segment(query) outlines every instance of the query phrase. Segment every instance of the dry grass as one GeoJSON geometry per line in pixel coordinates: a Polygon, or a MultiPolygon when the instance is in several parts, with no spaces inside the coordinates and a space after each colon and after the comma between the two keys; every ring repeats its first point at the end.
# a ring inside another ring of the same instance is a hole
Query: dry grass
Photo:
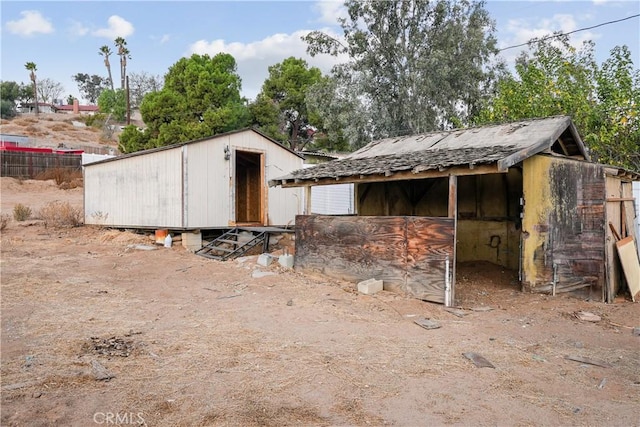
{"type": "Polygon", "coordinates": [[[45,227],[64,228],[82,226],[83,215],[82,210],[71,206],[68,202],[52,201],[39,210],[39,216],[44,222],[45,227]]]}
{"type": "Polygon", "coordinates": [[[55,132],[67,131],[71,131],[75,130],[72,125],[63,122],[58,124],[53,125],[50,129],[55,132]]]}
{"type": "Polygon", "coordinates": [[[7,226],[10,220],[10,216],[7,214],[1,214],[0,217],[0,231],[4,230],[7,226]]]}
{"type": "Polygon", "coordinates": [[[32,213],[32,209],[28,206],[27,206],[20,203],[16,205],[15,204],[13,211],[13,216],[16,221],[23,221],[27,220],[31,217],[32,213]]]}
{"type": "Polygon", "coordinates": [[[52,168],[38,174],[34,179],[46,181],[47,180],[54,180],[57,186],[62,189],[70,189],[80,187],[83,185],[82,176],[82,172],[76,169],[62,168],[52,168]]]}

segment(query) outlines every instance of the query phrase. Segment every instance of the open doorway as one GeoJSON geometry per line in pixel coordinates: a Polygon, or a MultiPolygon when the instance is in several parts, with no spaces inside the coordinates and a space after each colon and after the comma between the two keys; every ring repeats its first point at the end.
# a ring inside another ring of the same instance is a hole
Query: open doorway
{"type": "Polygon", "coordinates": [[[262,171],[264,170],[263,163],[263,154],[259,153],[243,151],[235,151],[235,202],[236,224],[257,224],[262,225],[264,216],[264,179],[262,171]]]}

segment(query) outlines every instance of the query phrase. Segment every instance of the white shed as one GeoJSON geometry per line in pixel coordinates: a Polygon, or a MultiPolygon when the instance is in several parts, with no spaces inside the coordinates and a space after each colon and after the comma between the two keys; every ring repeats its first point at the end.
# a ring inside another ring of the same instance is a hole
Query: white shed
{"type": "Polygon", "coordinates": [[[193,141],[133,153],[85,165],[84,170],[84,206],[85,224],[102,225],[126,228],[148,228],[182,230],[212,229],[233,226],[279,226],[292,225],[303,207],[301,189],[268,188],[268,181],[302,168],[304,158],[254,129],[244,129],[193,141]]]}

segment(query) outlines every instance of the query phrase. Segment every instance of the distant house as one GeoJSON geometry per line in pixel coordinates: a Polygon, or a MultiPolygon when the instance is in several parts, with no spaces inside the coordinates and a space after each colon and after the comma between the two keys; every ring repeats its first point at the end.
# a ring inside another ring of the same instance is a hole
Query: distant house
{"type": "Polygon", "coordinates": [[[55,106],[55,113],[75,114],[88,115],[93,115],[99,111],[99,107],[95,105],[80,105],[77,99],[75,99],[73,105],[59,105],[55,106]]]}
{"type": "MultiPolygon", "coordinates": [[[[33,101],[28,103],[22,103],[17,107],[18,112],[25,114],[34,114],[36,111],[35,107],[36,105],[33,101]]],[[[56,106],[50,103],[38,102],[38,112],[43,114],[50,113],[54,113],[56,106]]]]}
{"type": "Polygon", "coordinates": [[[355,282],[372,278],[383,280],[385,289],[421,299],[453,305],[455,300],[456,263],[487,261],[519,272],[520,286],[523,290],[553,294],[577,291],[594,299],[612,302],[624,283],[616,249],[616,241],[627,236],[638,238],[634,225],[637,221],[631,183],[640,180],[640,173],[592,162],[570,117],[559,116],[498,125],[398,137],[375,141],[346,157],[295,171],[270,182],[272,186],[286,188],[305,187],[307,195],[316,187],[341,183],[355,185],[355,216],[302,215],[296,218],[295,269],[319,273],[355,282]]]}

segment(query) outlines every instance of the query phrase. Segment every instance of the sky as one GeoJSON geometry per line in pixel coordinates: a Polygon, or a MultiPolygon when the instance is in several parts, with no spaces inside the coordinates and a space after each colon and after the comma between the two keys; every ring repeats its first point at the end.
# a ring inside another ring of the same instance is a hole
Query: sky
{"type": "MultiPolygon", "coordinates": [[[[345,59],[325,55],[310,57],[301,38],[311,30],[320,30],[338,37],[342,32],[337,19],[346,12],[341,1],[121,1],[21,1],[1,0],[0,5],[0,80],[29,83],[29,75],[25,67],[26,62],[36,62],[38,79],[49,78],[64,85],[64,100],[69,94],[79,98],[78,86],[71,77],[78,73],[97,74],[106,78],[107,72],[98,50],[105,44],[117,51],[112,41],[118,36],[125,37],[131,56],[128,65],[128,72],[164,75],[175,62],[194,53],[214,55],[223,51],[234,56],[242,82],[242,96],[254,99],[268,75],[268,67],[292,56],[298,57],[328,73],[333,65],[345,59]]],[[[534,37],[543,37],[556,31],[569,32],[640,14],[640,0],[541,1],[489,0],[485,6],[495,23],[499,49],[524,43],[534,37]]],[[[607,59],[612,48],[618,45],[628,45],[635,68],[640,68],[640,18],[636,17],[624,21],[577,32],[571,35],[570,42],[578,47],[584,40],[594,40],[596,59],[601,62],[607,59]]],[[[524,47],[502,50],[501,57],[511,66],[524,47]]],[[[118,57],[114,54],[110,57],[115,87],[120,81],[118,57]]]]}

